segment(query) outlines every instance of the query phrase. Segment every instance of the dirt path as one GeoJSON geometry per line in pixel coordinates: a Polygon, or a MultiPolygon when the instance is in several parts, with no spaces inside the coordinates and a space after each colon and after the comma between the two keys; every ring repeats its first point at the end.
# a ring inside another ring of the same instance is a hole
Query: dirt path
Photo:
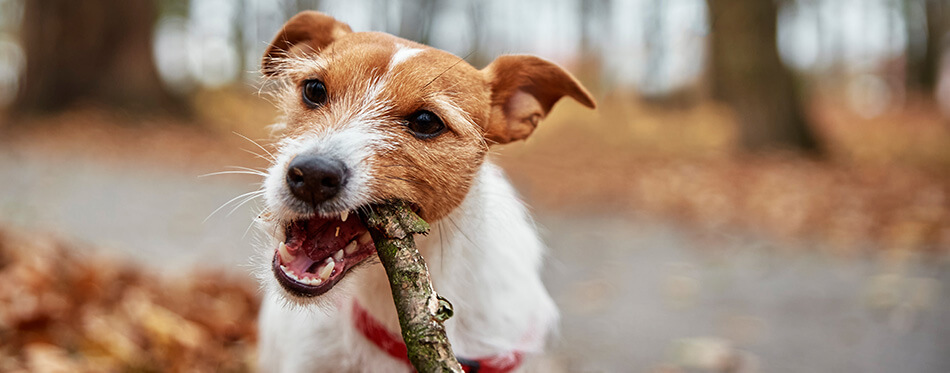
{"type": "MultiPolygon", "coordinates": [[[[731,363],[740,371],[797,372],[950,372],[950,267],[946,257],[932,258],[914,254],[869,255],[847,259],[738,236],[718,236],[715,241],[689,239],[689,233],[668,224],[628,217],[539,213],[539,223],[552,250],[546,280],[563,311],[562,332],[556,344],[557,359],[571,372],[646,372],[668,367],[674,371],[722,371],[731,363]]],[[[236,195],[256,189],[254,178],[230,177],[197,178],[202,172],[179,172],[120,162],[105,164],[92,159],[0,150],[0,224],[59,234],[145,264],[169,275],[184,273],[183,268],[214,266],[248,273],[254,232],[244,235],[254,211],[249,203],[228,215],[229,207],[203,222],[212,211],[236,195]]]]}
{"type": "Polygon", "coordinates": [[[248,271],[248,259],[253,251],[254,230],[248,228],[254,213],[253,202],[243,205],[232,213],[230,205],[209,216],[216,209],[238,195],[255,189],[256,179],[235,175],[204,177],[198,175],[224,170],[210,168],[204,172],[180,172],[128,163],[103,163],[83,157],[41,156],[18,152],[0,154],[0,209],[0,222],[71,238],[158,268],[171,274],[180,273],[182,267],[210,266],[248,271]]]}
{"type": "Polygon", "coordinates": [[[717,244],[686,239],[690,234],[668,225],[603,217],[576,219],[559,217],[542,219],[553,254],[546,279],[563,311],[561,351],[573,371],[642,372],[665,367],[694,368],[686,371],[728,371],[720,357],[738,358],[746,372],[950,372],[950,291],[950,274],[945,257],[937,262],[915,255],[847,259],[736,237],[721,237],[717,244]]]}

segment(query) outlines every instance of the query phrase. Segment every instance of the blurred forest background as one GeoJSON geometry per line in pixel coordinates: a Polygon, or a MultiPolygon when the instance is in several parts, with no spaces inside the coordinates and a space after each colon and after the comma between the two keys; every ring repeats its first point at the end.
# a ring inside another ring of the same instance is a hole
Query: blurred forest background
{"type": "MultiPolygon", "coordinates": [[[[658,244],[701,251],[714,247],[754,246],[759,251],[802,251],[855,261],[865,276],[871,307],[896,329],[918,330],[918,315],[946,299],[947,252],[950,248],[950,0],[321,0],[83,0],[0,0],[0,178],[7,179],[1,206],[0,279],[23,286],[0,289],[0,342],[0,371],[52,367],[245,370],[251,362],[256,294],[245,273],[224,288],[202,275],[173,288],[212,303],[204,308],[181,300],[133,269],[98,272],[98,262],[74,266],[66,272],[42,263],[71,251],[67,243],[23,240],[22,232],[53,232],[67,242],[113,247],[134,262],[197,263],[212,256],[230,277],[229,263],[245,263],[245,238],[209,236],[209,232],[244,232],[252,211],[231,220],[199,221],[222,203],[232,212],[247,209],[232,199],[253,178],[216,186],[186,202],[188,210],[161,212],[198,175],[235,166],[261,168],[267,164],[245,137],[269,146],[267,126],[277,113],[261,94],[259,62],[264,49],[286,19],[304,8],[322,10],[362,31],[384,31],[452,52],[480,68],[503,53],[531,53],[555,61],[574,73],[597,97],[599,108],[593,112],[565,99],[527,142],[495,149],[495,155],[538,215],[601,222],[594,231],[619,220],[659,225],[690,241],[658,244]],[[238,259],[217,260],[231,246],[243,245],[238,259]],[[130,212],[121,204],[137,205],[147,191],[154,203],[130,212]],[[93,311],[79,324],[69,305],[93,311]],[[906,268],[927,263],[937,265],[924,276],[906,268]],[[48,294],[30,304],[18,299],[26,294],[48,294]],[[90,179],[113,181],[103,188],[90,179]],[[153,320],[141,325],[123,318],[153,320]]],[[[671,355],[610,355],[604,359],[658,370],[757,371],[746,351],[739,355],[717,339],[677,339],[671,355]]],[[[593,274],[580,285],[553,279],[555,295],[564,287],[566,320],[611,308],[594,295],[640,304],[642,293],[620,291],[601,266],[605,253],[577,264],[593,274]],[[579,304],[602,304],[602,309],[576,311],[579,304]]],[[[696,298],[697,276],[678,277],[683,265],[663,273],[666,299],[696,298]]],[[[926,351],[950,347],[946,323],[921,338],[926,351]]],[[[595,247],[557,248],[574,237],[547,233],[558,260],[595,247]]],[[[599,366],[565,354],[567,371],[617,371],[617,365],[599,366]]],[[[885,371],[889,365],[843,362],[815,367],[852,371],[885,371]]],[[[765,371],[796,371],[794,364],[759,351],[765,371]]],[[[930,358],[909,371],[948,371],[949,360],[919,352],[930,358]]],[[[761,314],[733,329],[757,329],[775,321],[761,314]]],[[[856,356],[873,355],[886,347],[877,345],[849,350],[856,356]]],[[[639,331],[635,316],[619,321],[639,331]]],[[[805,335],[799,343],[818,342],[817,335],[805,335]]],[[[617,227],[617,235],[630,230],[633,223],[617,227]]]]}

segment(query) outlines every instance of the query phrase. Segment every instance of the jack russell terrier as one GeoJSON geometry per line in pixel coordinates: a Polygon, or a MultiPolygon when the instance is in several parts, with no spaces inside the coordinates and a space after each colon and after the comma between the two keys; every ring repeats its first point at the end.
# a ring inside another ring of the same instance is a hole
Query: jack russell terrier
{"type": "Polygon", "coordinates": [[[265,211],[257,220],[269,237],[260,276],[266,292],[260,314],[259,369],[266,372],[411,372],[387,277],[375,254],[375,246],[358,214],[360,208],[390,199],[405,199],[433,228],[427,236],[417,236],[417,247],[427,261],[435,290],[453,303],[455,315],[444,324],[450,341],[466,372],[504,372],[528,369],[527,358],[542,351],[547,333],[557,324],[558,312],[539,276],[544,247],[528,214],[501,170],[485,159],[491,145],[526,139],[559,99],[566,95],[594,109],[592,96],[571,75],[551,62],[528,55],[505,55],[480,71],[450,53],[380,32],[352,32],[349,26],[319,12],[305,11],[288,20],[267,50],[261,65],[264,76],[278,84],[275,95],[283,116],[275,127],[281,138],[264,182],[265,211]]]}

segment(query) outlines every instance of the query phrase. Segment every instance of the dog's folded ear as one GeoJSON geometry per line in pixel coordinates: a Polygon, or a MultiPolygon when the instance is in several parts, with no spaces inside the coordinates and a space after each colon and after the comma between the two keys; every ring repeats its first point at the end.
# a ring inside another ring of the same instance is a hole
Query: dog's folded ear
{"type": "Polygon", "coordinates": [[[353,31],[348,25],[339,21],[332,17],[316,11],[302,11],[287,21],[265,52],[261,66],[262,73],[266,76],[272,76],[278,74],[281,59],[301,54],[318,52],[338,38],[353,31]]]}
{"type": "Polygon", "coordinates": [[[485,131],[486,140],[502,144],[527,138],[560,98],[567,95],[590,108],[595,108],[596,104],[585,88],[570,74],[555,64],[537,57],[526,55],[508,55],[499,57],[483,70],[491,87],[491,115],[485,131]]]}

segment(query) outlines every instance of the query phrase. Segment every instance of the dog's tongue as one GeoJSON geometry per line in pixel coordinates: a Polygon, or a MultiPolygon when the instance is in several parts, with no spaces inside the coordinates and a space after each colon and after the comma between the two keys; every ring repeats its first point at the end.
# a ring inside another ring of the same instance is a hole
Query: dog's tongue
{"type": "Polygon", "coordinates": [[[333,218],[327,219],[319,217],[301,221],[296,221],[289,225],[286,232],[286,246],[292,252],[304,252],[313,260],[321,260],[344,248],[346,244],[358,236],[366,229],[357,217],[352,217],[344,221],[333,218]]]}

